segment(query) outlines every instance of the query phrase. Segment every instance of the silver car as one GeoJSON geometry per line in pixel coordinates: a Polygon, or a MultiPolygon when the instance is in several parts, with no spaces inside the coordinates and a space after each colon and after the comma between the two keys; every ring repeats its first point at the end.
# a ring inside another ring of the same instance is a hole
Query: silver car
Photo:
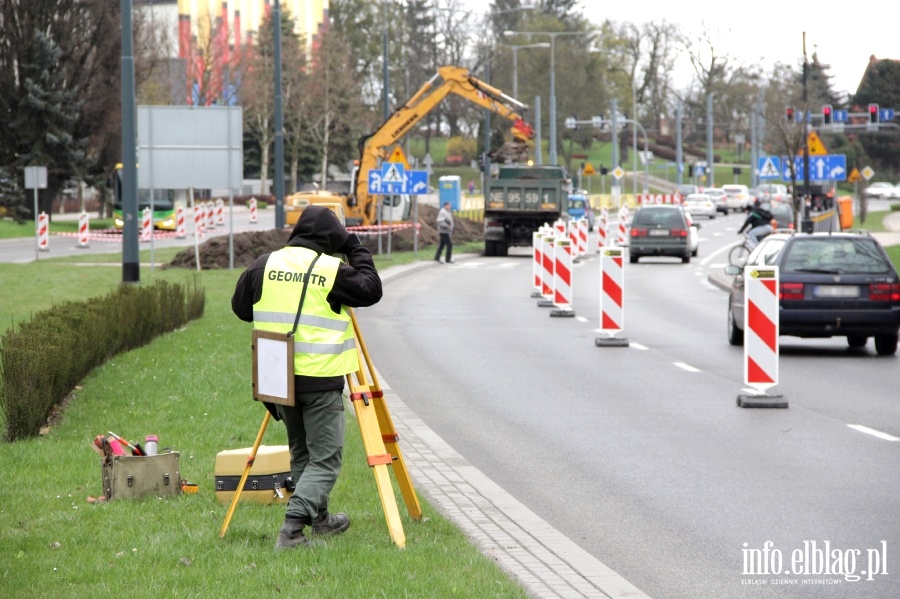
{"type": "Polygon", "coordinates": [[[713,220],[716,216],[717,209],[710,195],[703,193],[695,193],[687,196],[684,200],[683,206],[693,217],[703,216],[713,220]]]}

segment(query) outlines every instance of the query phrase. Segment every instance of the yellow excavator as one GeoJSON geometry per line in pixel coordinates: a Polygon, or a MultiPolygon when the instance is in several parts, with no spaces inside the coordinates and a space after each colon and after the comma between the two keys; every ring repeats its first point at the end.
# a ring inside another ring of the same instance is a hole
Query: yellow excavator
{"type": "Polygon", "coordinates": [[[504,118],[513,121],[510,140],[491,155],[496,161],[525,162],[534,137],[534,129],[522,118],[527,106],[496,88],[475,78],[464,67],[444,66],[405,103],[401,106],[373,133],[360,139],[360,159],[351,176],[351,185],[348,195],[321,190],[297,192],[285,198],[285,226],[294,226],[304,206],[315,204],[341,204],[347,226],[371,225],[376,222],[380,196],[368,193],[368,174],[371,169],[380,169],[380,163],[389,157],[392,146],[413,129],[414,125],[432,111],[448,94],[455,94],[504,118]]]}

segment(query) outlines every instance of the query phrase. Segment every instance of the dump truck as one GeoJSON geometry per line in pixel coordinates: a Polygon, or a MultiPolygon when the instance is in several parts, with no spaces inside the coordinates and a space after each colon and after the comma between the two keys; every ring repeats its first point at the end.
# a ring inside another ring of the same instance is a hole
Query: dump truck
{"type": "Polygon", "coordinates": [[[551,224],[559,219],[568,220],[568,196],[572,189],[572,182],[565,168],[560,166],[501,165],[496,177],[485,177],[484,232],[485,256],[507,256],[509,246],[532,246],[533,233],[545,224],[551,224]]]}
{"type": "MultiPolygon", "coordinates": [[[[416,124],[437,108],[441,101],[451,94],[462,98],[512,122],[509,139],[502,149],[504,158],[512,157],[523,161],[527,159],[528,149],[533,146],[534,132],[523,116],[527,106],[496,88],[476,78],[463,68],[454,66],[444,66],[408,100],[394,111],[385,122],[373,132],[359,140],[360,159],[353,172],[350,192],[346,194],[319,192],[300,192],[285,198],[285,225],[293,226],[304,206],[320,203],[341,203],[347,225],[372,225],[379,221],[377,210],[383,196],[369,192],[368,184],[369,170],[380,169],[380,163],[390,157],[392,146],[414,129],[416,124]]],[[[410,203],[409,196],[400,196],[401,202],[410,203]]],[[[398,211],[407,214],[409,209],[398,211]]]]}

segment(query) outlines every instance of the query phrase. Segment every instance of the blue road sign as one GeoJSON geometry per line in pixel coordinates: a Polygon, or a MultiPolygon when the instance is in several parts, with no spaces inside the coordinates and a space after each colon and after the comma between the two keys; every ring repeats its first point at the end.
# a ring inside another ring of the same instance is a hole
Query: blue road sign
{"type": "Polygon", "coordinates": [[[848,122],[849,116],[849,110],[837,109],[833,111],[833,123],[844,123],[848,122]]]}
{"type": "Polygon", "coordinates": [[[781,157],[775,156],[759,156],[758,161],[757,170],[759,179],[780,179],[782,176],[782,162],[781,157]]]}
{"type": "MultiPolygon", "coordinates": [[[[815,181],[845,181],[848,175],[845,155],[826,155],[822,156],[809,156],[810,171],[810,180],[815,181]]],[[[793,162],[796,173],[796,178],[798,181],[804,179],[804,161],[802,156],[795,156],[793,162]]],[[[790,170],[788,166],[788,161],[786,157],[782,157],[783,174],[782,178],[786,181],[790,180],[790,170]]]]}
{"type": "Polygon", "coordinates": [[[423,194],[427,193],[428,187],[428,172],[425,170],[411,170],[406,172],[407,176],[407,189],[406,193],[414,195],[423,194]]]}
{"type": "Polygon", "coordinates": [[[385,163],[399,168],[383,168],[381,172],[373,169],[368,172],[368,191],[372,194],[422,194],[427,193],[428,183],[428,171],[405,170],[402,164],[394,163],[385,163]],[[387,175],[391,180],[386,179],[387,175]]]}
{"type": "Polygon", "coordinates": [[[882,122],[886,122],[893,121],[895,117],[895,110],[892,108],[880,108],[879,115],[879,120],[882,122]]]}
{"type": "Polygon", "coordinates": [[[377,171],[373,169],[368,172],[368,192],[372,194],[377,194],[382,193],[381,188],[381,172],[377,171]]]}

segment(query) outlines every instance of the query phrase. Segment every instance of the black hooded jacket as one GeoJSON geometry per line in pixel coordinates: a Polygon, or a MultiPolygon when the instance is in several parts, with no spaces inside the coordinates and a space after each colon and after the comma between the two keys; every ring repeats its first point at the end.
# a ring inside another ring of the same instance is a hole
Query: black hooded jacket
{"type": "MultiPolygon", "coordinates": [[[[353,307],[365,307],[376,303],[382,298],[382,284],[369,250],[360,244],[356,235],[349,234],[334,214],[329,208],[314,205],[304,208],[288,240],[288,247],[305,247],[318,253],[346,255],[348,263],[340,265],[331,291],[326,298],[332,310],[339,314],[342,305],[353,307]]],[[[253,305],[258,302],[262,294],[266,264],[270,253],[259,256],[240,276],[232,298],[232,310],[242,321],[253,322],[253,305]]],[[[295,390],[300,391],[316,391],[336,389],[343,389],[344,377],[314,377],[295,375],[295,390]]]]}

